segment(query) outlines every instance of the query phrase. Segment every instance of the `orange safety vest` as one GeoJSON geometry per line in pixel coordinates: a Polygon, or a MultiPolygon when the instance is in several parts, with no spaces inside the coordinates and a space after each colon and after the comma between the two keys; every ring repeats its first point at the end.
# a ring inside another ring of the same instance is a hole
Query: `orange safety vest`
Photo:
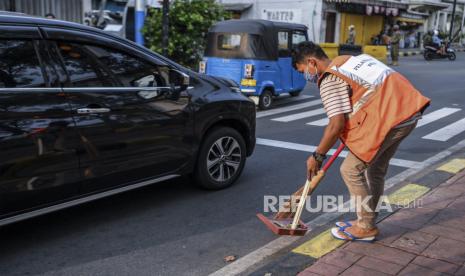
{"type": "Polygon", "coordinates": [[[423,112],[430,103],[430,99],[425,97],[403,76],[369,55],[341,56],[335,58],[318,80],[318,87],[326,74],[333,74],[348,83],[352,91],[350,99],[353,111],[348,115],[343,132],[340,138],[353,154],[368,164],[376,155],[389,131],[398,124],[410,118],[418,112],[423,112]]]}

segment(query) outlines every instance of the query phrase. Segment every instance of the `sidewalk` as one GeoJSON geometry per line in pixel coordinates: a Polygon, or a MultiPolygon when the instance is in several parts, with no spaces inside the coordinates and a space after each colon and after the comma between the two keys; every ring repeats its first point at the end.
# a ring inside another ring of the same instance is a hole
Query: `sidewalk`
{"type": "Polygon", "coordinates": [[[301,276],[324,275],[423,275],[465,275],[465,233],[464,229],[465,223],[465,170],[434,189],[421,198],[421,207],[401,209],[388,217],[378,224],[381,234],[375,243],[353,242],[348,242],[332,252],[320,258],[312,265],[297,275],[301,276]]]}

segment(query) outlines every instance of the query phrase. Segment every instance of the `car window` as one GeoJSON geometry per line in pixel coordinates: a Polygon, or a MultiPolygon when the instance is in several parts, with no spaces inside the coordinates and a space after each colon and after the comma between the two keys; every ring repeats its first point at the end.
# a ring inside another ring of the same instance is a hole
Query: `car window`
{"type": "Polygon", "coordinates": [[[87,45],[86,48],[98,61],[118,82],[118,86],[129,87],[167,87],[169,78],[169,68],[165,66],[156,65],[142,59],[120,51],[108,48],[87,45]]]}
{"type": "Polygon", "coordinates": [[[232,34],[222,34],[218,36],[218,39],[217,44],[218,50],[232,50],[230,51],[238,50],[240,49],[241,41],[241,36],[240,34],[236,34],[230,33],[232,34]]]}
{"type": "Polygon", "coordinates": [[[58,42],[58,48],[67,72],[69,76],[69,83],[65,86],[78,87],[105,87],[112,86],[112,82],[104,71],[101,70],[89,51],[83,45],[72,43],[58,42]]]}
{"type": "Polygon", "coordinates": [[[45,87],[45,81],[33,40],[0,40],[0,88],[4,88],[6,87],[11,88],[34,87],[45,87]]]}
{"type": "Polygon", "coordinates": [[[306,41],[307,41],[307,38],[305,32],[298,31],[294,31],[292,37],[292,41],[293,47],[294,47],[301,42],[306,41]]]}
{"type": "Polygon", "coordinates": [[[290,56],[289,45],[289,33],[286,31],[282,31],[278,32],[278,44],[279,56],[282,57],[286,57],[290,56]]]}

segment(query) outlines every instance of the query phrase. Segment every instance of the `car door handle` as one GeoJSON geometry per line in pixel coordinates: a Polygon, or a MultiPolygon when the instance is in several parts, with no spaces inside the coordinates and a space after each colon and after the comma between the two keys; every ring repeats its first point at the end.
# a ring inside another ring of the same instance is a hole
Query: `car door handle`
{"type": "Polygon", "coordinates": [[[77,113],[80,114],[89,114],[102,113],[106,113],[112,111],[108,108],[79,108],[78,110],[77,108],[77,113]]]}

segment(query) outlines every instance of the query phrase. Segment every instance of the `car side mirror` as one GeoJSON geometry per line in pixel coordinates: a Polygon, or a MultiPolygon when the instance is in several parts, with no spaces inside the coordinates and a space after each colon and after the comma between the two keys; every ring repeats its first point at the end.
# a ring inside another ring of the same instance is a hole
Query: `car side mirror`
{"type": "Polygon", "coordinates": [[[185,73],[179,70],[175,69],[170,69],[169,74],[169,78],[171,97],[174,101],[175,100],[179,99],[181,92],[186,91],[188,88],[190,81],[190,76],[185,73]]]}

